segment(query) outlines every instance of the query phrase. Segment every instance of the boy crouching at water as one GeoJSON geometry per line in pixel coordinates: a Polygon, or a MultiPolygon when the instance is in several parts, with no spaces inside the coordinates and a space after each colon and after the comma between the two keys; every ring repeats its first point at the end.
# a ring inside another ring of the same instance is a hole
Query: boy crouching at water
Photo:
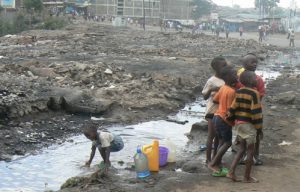
{"type": "Polygon", "coordinates": [[[99,131],[98,133],[96,125],[92,124],[86,127],[85,127],[83,132],[86,137],[92,141],[92,150],[90,155],[90,159],[86,162],[86,166],[90,166],[95,155],[95,154],[97,147],[99,151],[102,158],[104,162],[104,167],[107,171],[107,168],[111,166],[110,157],[110,152],[117,152],[123,149],[124,145],[123,141],[121,137],[116,135],[109,132],[99,131]]]}
{"type": "Polygon", "coordinates": [[[247,157],[245,165],[244,181],[249,183],[258,182],[256,178],[250,176],[252,166],[253,162],[253,158],[255,149],[256,135],[257,131],[262,138],[262,110],[260,96],[259,92],[255,88],[257,85],[256,74],[251,71],[246,71],[241,74],[240,78],[240,82],[245,86],[238,90],[236,94],[236,97],[230,108],[229,113],[229,118],[235,120],[235,129],[237,133],[237,137],[240,147],[240,148],[233,160],[229,173],[226,176],[234,181],[239,181],[236,176],[235,172],[237,165],[245,152],[247,153],[247,157]]]}

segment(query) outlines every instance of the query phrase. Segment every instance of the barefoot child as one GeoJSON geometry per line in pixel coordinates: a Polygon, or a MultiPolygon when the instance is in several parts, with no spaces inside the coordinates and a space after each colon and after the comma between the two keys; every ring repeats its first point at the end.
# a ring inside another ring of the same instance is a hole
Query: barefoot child
{"type": "Polygon", "coordinates": [[[117,152],[123,149],[124,145],[122,138],[109,132],[105,132],[103,131],[97,132],[97,128],[96,125],[92,124],[85,128],[83,133],[86,137],[92,141],[92,150],[90,155],[90,159],[86,162],[86,166],[88,166],[89,167],[95,155],[95,154],[97,147],[99,151],[102,158],[104,162],[104,168],[107,169],[111,164],[109,159],[110,157],[110,152],[117,152]]]}
{"type": "MultiPolygon", "coordinates": [[[[244,71],[250,71],[255,72],[257,67],[258,61],[257,56],[254,54],[250,53],[245,56],[244,56],[242,61],[243,63],[243,68],[238,71],[239,75],[244,71]]],[[[256,136],[255,149],[254,160],[254,164],[257,165],[262,165],[263,163],[260,158],[259,156],[260,140],[260,136],[259,135],[264,133],[257,133],[256,136]]],[[[257,75],[256,76],[257,83],[255,87],[258,92],[259,92],[260,98],[262,100],[266,93],[265,89],[265,85],[264,81],[261,76],[257,75]]]]}
{"type": "Polygon", "coordinates": [[[256,136],[256,132],[262,137],[262,111],[260,97],[259,92],[255,88],[257,84],[256,76],[254,72],[248,71],[247,70],[240,75],[240,82],[246,87],[243,87],[237,91],[235,100],[230,108],[229,113],[229,117],[235,119],[235,129],[237,133],[237,139],[239,143],[240,148],[233,160],[229,173],[226,175],[234,181],[239,181],[236,177],[235,172],[237,165],[245,152],[247,152],[247,158],[245,163],[245,167],[244,182],[258,182],[255,178],[250,176],[255,148],[256,136]]]}
{"type": "Polygon", "coordinates": [[[219,145],[217,153],[213,160],[208,164],[208,168],[213,171],[213,176],[226,176],[227,172],[226,169],[221,169],[221,164],[222,158],[232,143],[232,129],[233,123],[226,119],[226,115],[235,97],[235,90],[234,88],[237,82],[237,74],[235,70],[231,66],[227,66],[222,69],[221,74],[222,79],[225,81],[225,85],[221,87],[217,94],[214,97],[214,102],[219,104],[218,110],[214,115],[213,121],[216,129],[216,134],[219,141],[219,145]]]}
{"type": "Polygon", "coordinates": [[[215,139],[214,146],[213,156],[211,155],[212,151],[212,145],[215,138],[215,129],[213,125],[212,121],[214,114],[218,108],[217,104],[213,103],[213,98],[217,91],[225,84],[223,79],[220,78],[220,73],[222,68],[227,65],[226,59],[220,56],[214,58],[211,63],[211,66],[215,73],[215,75],[209,78],[204,87],[202,91],[203,96],[205,100],[208,100],[205,114],[205,118],[208,122],[208,133],[206,147],[207,145],[206,154],[206,163],[209,163],[211,160],[216,154],[218,142],[215,139]]]}

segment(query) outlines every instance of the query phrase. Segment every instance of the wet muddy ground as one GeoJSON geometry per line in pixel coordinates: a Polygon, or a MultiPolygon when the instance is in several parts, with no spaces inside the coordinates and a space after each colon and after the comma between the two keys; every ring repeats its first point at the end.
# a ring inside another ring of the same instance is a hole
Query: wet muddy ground
{"type": "MultiPolygon", "coordinates": [[[[209,62],[214,56],[222,54],[234,65],[239,66],[239,57],[248,52],[257,53],[264,61],[260,62],[261,74],[266,78],[272,78],[281,72],[284,76],[270,83],[266,100],[267,111],[266,119],[267,135],[263,145],[263,155],[268,170],[274,174],[271,164],[275,163],[273,153],[284,152],[276,146],[285,139],[289,140],[291,135],[282,133],[282,128],[273,129],[275,122],[272,118],[281,118],[280,113],[282,107],[287,111],[287,115],[298,117],[298,99],[292,98],[292,104],[279,102],[287,102],[289,93],[278,99],[277,93],[294,90],[294,95],[299,93],[297,70],[299,66],[299,55],[293,50],[259,45],[252,41],[241,41],[232,39],[227,41],[201,35],[193,36],[186,34],[147,32],[143,34],[129,29],[117,30],[107,26],[89,25],[81,27],[71,26],[66,30],[45,32],[38,31],[25,32],[22,36],[2,38],[1,43],[6,49],[1,50],[0,55],[2,56],[0,70],[2,76],[1,83],[1,98],[0,113],[1,117],[0,134],[1,159],[16,159],[8,163],[0,162],[0,174],[5,176],[3,181],[1,178],[0,189],[39,191],[47,189],[58,189],[66,178],[94,171],[95,165],[92,170],[81,169],[80,166],[88,156],[90,145],[82,136],[71,136],[80,133],[81,127],[93,116],[102,119],[98,123],[114,132],[122,134],[129,144],[120,156],[112,156],[114,168],[107,178],[90,177],[93,179],[79,178],[78,182],[73,182],[74,187],[64,191],[128,191],[171,191],[177,188],[192,190],[201,180],[206,186],[210,185],[211,178],[203,163],[203,157],[198,150],[199,142],[190,148],[186,146],[187,139],[184,133],[188,132],[193,122],[201,120],[202,113],[198,113],[199,102],[194,103],[191,108],[187,107],[176,116],[182,120],[189,119],[189,123],[181,125],[164,121],[168,115],[173,114],[199,96],[199,91],[210,74],[209,62]],[[124,171],[131,161],[137,144],[147,144],[155,137],[162,140],[171,136],[177,142],[180,149],[179,160],[176,165],[171,165],[159,173],[144,181],[136,181],[134,171],[124,171]],[[22,42],[27,34],[38,34],[38,42],[30,44],[22,42]],[[118,163],[119,159],[126,163],[122,166],[118,163]],[[25,157],[17,157],[13,155],[26,155],[25,157]],[[162,130],[157,134],[157,127],[162,130]],[[75,153],[80,150],[80,155],[75,153]]],[[[222,182],[217,184],[220,190],[224,187],[222,182]]],[[[285,118],[283,123],[279,127],[285,127],[285,118]]],[[[290,126],[290,134],[295,126],[290,126]]],[[[233,156],[228,152],[228,158],[233,156]]],[[[205,136],[203,132],[203,143],[205,136]]]]}
{"type": "MultiPolygon", "coordinates": [[[[4,162],[0,162],[0,170],[1,174],[0,189],[8,191],[24,190],[25,185],[27,190],[34,191],[41,191],[42,188],[54,190],[60,189],[60,187],[68,178],[79,175],[85,175],[97,170],[97,166],[101,160],[100,155],[97,154],[91,169],[82,167],[90,154],[91,142],[82,135],[67,138],[67,141],[59,145],[54,145],[42,150],[34,155],[30,155],[22,157],[16,156],[14,160],[8,163],[4,162]]],[[[123,177],[130,172],[125,169],[131,169],[133,162],[133,156],[138,145],[144,145],[152,143],[154,139],[159,140],[162,146],[167,138],[172,138],[172,140],[177,146],[179,152],[178,159],[183,158],[185,153],[197,151],[200,148],[193,145],[187,146],[188,138],[184,135],[189,132],[192,125],[201,119],[205,108],[200,106],[201,100],[193,105],[189,105],[174,116],[169,118],[175,120],[182,122],[187,121],[184,125],[163,120],[157,121],[152,121],[129,126],[118,126],[106,127],[113,133],[119,135],[123,138],[125,145],[124,149],[120,152],[116,153],[112,153],[111,157],[112,165],[120,171],[123,177]]],[[[205,141],[203,136],[202,142],[205,141]]]]}

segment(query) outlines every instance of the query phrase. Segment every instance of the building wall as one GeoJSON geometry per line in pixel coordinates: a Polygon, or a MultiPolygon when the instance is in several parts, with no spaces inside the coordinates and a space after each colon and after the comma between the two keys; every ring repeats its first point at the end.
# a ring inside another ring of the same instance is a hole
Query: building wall
{"type": "Polygon", "coordinates": [[[191,17],[192,5],[191,7],[192,0],[161,0],[161,4],[162,11],[161,9],[162,18],[169,19],[191,19],[191,17]]]}
{"type": "Polygon", "coordinates": [[[143,0],[93,0],[89,9],[92,14],[99,15],[122,15],[125,17],[134,17],[136,18],[143,17],[143,6],[145,10],[145,18],[155,18],[160,19],[158,18],[171,19],[190,19],[191,15],[191,11],[192,9],[191,4],[192,0],[144,0],[144,7],[143,4],[143,0]]]}
{"type": "Polygon", "coordinates": [[[5,9],[5,10],[1,12],[0,17],[6,20],[7,21],[12,21],[16,18],[17,14],[23,11],[23,0],[15,0],[15,8],[13,9],[5,9]]]}

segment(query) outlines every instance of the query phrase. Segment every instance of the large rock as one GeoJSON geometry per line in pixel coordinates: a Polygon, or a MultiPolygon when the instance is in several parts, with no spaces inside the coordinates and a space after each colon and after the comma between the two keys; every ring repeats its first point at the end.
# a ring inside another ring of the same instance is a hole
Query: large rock
{"type": "Polygon", "coordinates": [[[202,141],[204,136],[207,132],[208,127],[208,123],[205,121],[200,121],[202,122],[198,122],[192,125],[192,127],[189,133],[186,134],[186,135],[190,141],[195,142],[200,142],[202,141]]]}
{"type": "Polygon", "coordinates": [[[196,160],[192,160],[194,161],[189,161],[183,164],[182,169],[183,171],[191,173],[202,173],[207,172],[207,168],[198,160],[198,161],[196,160]]]}
{"type": "Polygon", "coordinates": [[[29,69],[32,73],[33,74],[36,76],[43,77],[56,77],[61,76],[57,74],[53,71],[55,70],[51,68],[44,68],[30,67],[29,69]]]}
{"type": "Polygon", "coordinates": [[[95,114],[99,114],[103,113],[109,109],[112,104],[113,103],[109,100],[108,100],[101,98],[94,97],[92,93],[88,90],[68,89],[58,88],[56,88],[51,91],[51,96],[48,103],[48,108],[57,110],[61,108],[65,110],[70,113],[95,114]]]}
{"type": "Polygon", "coordinates": [[[0,161],[3,161],[1,160],[6,161],[10,161],[12,158],[12,156],[7,154],[0,154],[0,161]]]}
{"type": "Polygon", "coordinates": [[[192,125],[191,132],[195,132],[204,131],[206,132],[208,128],[208,124],[207,121],[200,121],[202,122],[198,122],[192,125]]]}
{"type": "Polygon", "coordinates": [[[276,100],[281,104],[294,104],[296,97],[296,92],[294,91],[289,91],[287,92],[281,93],[276,96],[276,100]]]}

